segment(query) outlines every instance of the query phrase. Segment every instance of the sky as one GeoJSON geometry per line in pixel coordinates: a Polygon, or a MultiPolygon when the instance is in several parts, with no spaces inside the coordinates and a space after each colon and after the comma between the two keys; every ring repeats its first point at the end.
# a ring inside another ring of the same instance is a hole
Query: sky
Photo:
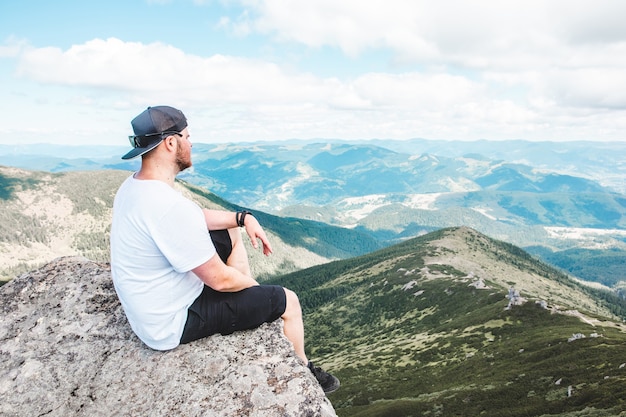
{"type": "Polygon", "coordinates": [[[129,121],[150,105],[171,105],[187,115],[192,142],[214,143],[310,139],[368,139],[499,140],[564,141],[569,140],[626,141],[626,1],[615,0],[179,0],[0,0],[0,144],[28,143],[125,145],[132,129],[129,121]]]}

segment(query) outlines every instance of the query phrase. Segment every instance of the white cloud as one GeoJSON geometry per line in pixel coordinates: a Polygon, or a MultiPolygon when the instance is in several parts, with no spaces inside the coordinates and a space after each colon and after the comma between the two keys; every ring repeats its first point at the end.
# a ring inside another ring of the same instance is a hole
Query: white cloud
{"type": "Polygon", "coordinates": [[[0,44],[0,58],[10,58],[17,57],[27,45],[27,43],[25,40],[14,38],[16,37],[9,37],[5,42],[5,44],[0,44]]]}
{"type": "MultiPolygon", "coordinates": [[[[85,93],[67,98],[68,102],[97,106],[132,107],[132,103],[150,104],[167,103],[182,106],[195,116],[202,137],[209,135],[219,140],[261,139],[296,137],[328,137],[353,138],[384,137],[406,138],[419,136],[436,138],[523,137],[543,131],[548,135],[554,134],[552,123],[574,123],[580,113],[569,114],[561,106],[590,107],[589,103],[605,107],[624,106],[624,88],[612,89],[614,85],[623,86],[623,74],[602,69],[555,70],[543,72],[493,72],[477,79],[438,72],[376,73],[366,73],[351,80],[318,77],[312,74],[287,71],[274,63],[245,58],[219,55],[200,57],[161,43],[143,44],[112,39],[97,39],[63,50],[56,48],[26,49],[20,57],[18,71],[21,76],[39,83],[72,87],[85,93]],[[520,86],[521,99],[508,97],[508,90],[520,86]]],[[[599,119],[592,114],[587,114],[587,120],[599,119]]],[[[621,120],[613,129],[625,124],[621,120]]]]}
{"type": "Polygon", "coordinates": [[[17,68],[18,75],[43,83],[127,89],[140,91],[160,87],[156,81],[165,81],[174,76],[185,54],[173,47],[158,43],[147,45],[110,38],[106,40],[96,39],[80,45],[74,45],[66,51],[56,47],[32,48],[24,52],[20,58],[17,68]]]}
{"type": "MultiPolygon", "coordinates": [[[[143,44],[111,38],[106,40],[96,39],[81,45],[74,45],[66,51],[56,48],[30,49],[23,54],[18,65],[18,75],[44,83],[116,89],[129,92],[158,92],[166,95],[183,94],[190,99],[199,99],[211,101],[239,102],[261,97],[270,101],[286,99],[293,94],[293,86],[307,76],[289,76],[283,73],[279,67],[271,63],[221,55],[216,55],[206,58],[188,54],[179,49],[161,43],[143,44]]],[[[305,89],[311,82],[304,82],[305,89]]]]}
{"type": "Polygon", "coordinates": [[[393,74],[375,73],[377,74],[366,74],[358,78],[354,83],[356,90],[369,101],[379,106],[410,106],[414,109],[441,109],[456,103],[471,101],[477,98],[482,87],[478,84],[464,77],[445,74],[431,74],[415,73],[393,74]]]}
{"type": "Polygon", "coordinates": [[[542,96],[551,97],[562,106],[595,109],[626,109],[626,76],[623,69],[611,68],[580,68],[575,70],[565,71],[551,71],[545,74],[540,85],[542,96]]]}
{"type": "Polygon", "coordinates": [[[358,0],[317,0],[313,2],[295,2],[288,0],[240,0],[247,9],[245,15],[246,25],[260,32],[273,34],[279,40],[296,42],[313,47],[328,45],[337,47],[352,55],[374,48],[388,48],[404,59],[430,64],[441,63],[472,67],[486,67],[515,68],[524,63],[534,66],[542,64],[558,65],[574,47],[587,44],[604,45],[623,43],[626,38],[626,29],[622,19],[626,14],[626,3],[619,0],[580,1],[558,0],[547,1],[539,0],[479,0],[470,2],[463,0],[444,0],[436,2],[425,0],[369,0],[365,2],[358,0]]]}
{"type": "MultiPolygon", "coordinates": [[[[453,0],[434,2],[426,0],[372,0],[365,2],[358,0],[318,0],[314,2],[295,2],[287,0],[240,0],[246,7],[245,26],[272,36],[283,42],[299,43],[314,48],[325,46],[336,47],[352,57],[376,49],[391,49],[395,54],[394,60],[411,68],[411,64],[417,64],[433,72],[450,70],[473,71],[484,81],[506,80],[505,84],[493,87],[491,91],[513,86],[519,92],[525,90],[532,94],[525,100],[537,103],[553,102],[557,105],[586,108],[611,108],[626,109],[626,28],[622,21],[626,13],[626,2],[618,0],[580,1],[553,0],[475,1],[453,0]]],[[[390,77],[378,77],[381,83],[366,89],[374,95],[364,99],[386,102],[405,96],[403,91],[414,91],[416,99],[422,93],[435,102],[447,103],[446,94],[453,92],[440,84],[441,76],[424,75],[427,83],[415,91],[408,82],[404,88],[389,85],[390,77]],[[428,94],[431,80],[444,96],[428,94]],[[372,89],[392,87],[388,94],[376,94],[372,89]]],[[[467,80],[458,80],[456,86],[473,84],[467,80]]],[[[361,78],[373,80],[377,75],[367,75],[361,78]]],[[[403,83],[411,77],[403,76],[403,83]]]]}
{"type": "MultiPolygon", "coordinates": [[[[216,17],[215,29],[230,30],[241,39],[261,34],[271,37],[263,47],[278,51],[283,46],[339,50],[356,60],[376,51],[389,52],[393,72],[365,71],[340,78],[285,66],[277,52],[273,61],[228,55],[199,56],[163,42],[130,42],[115,38],[95,39],[66,48],[29,48],[25,42],[12,39],[0,46],[0,58],[15,59],[20,85],[32,82],[65,94],[45,97],[48,107],[70,104],[71,108],[98,115],[98,120],[114,119],[107,109],[132,109],[151,104],[170,104],[182,107],[194,122],[198,136],[218,141],[317,137],[356,138],[382,137],[399,138],[417,137],[458,139],[501,138],[550,139],[625,139],[621,133],[626,127],[626,27],[620,19],[626,15],[626,2],[615,0],[547,1],[445,0],[436,2],[423,0],[321,0],[302,2],[283,0],[229,0],[230,12],[237,3],[244,7],[230,16],[216,17]]],[[[16,93],[27,94],[12,86],[16,93]]]]}

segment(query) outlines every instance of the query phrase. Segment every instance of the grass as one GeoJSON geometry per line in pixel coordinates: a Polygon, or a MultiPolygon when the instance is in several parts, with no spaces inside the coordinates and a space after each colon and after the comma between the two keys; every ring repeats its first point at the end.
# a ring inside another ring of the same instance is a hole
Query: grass
{"type": "MultiPolygon", "coordinates": [[[[361,348],[338,340],[335,351],[328,355],[331,367],[342,381],[342,389],[330,397],[339,416],[421,415],[440,409],[439,415],[479,415],[485,411],[490,416],[538,415],[578,410],[585,407],[603,408],[625,405],[615,392],[623,392],[626,370],[620,367],[625,359],[625,334],[613,328],[597,329],[584,325],[575,318],[552,314],[531,303],[503,313],[497,309],[503,326],[472,327],[472,333],[436,328],[429,333],[434,337],[412,345],[407,343],[411,330],[385,338],[375,333],[368,339],[360,338],[361,348]],[[584,331],[588,335],[599,330],[602,336],[567,342],[572,333],[584,331]],[[353,366],[342,360],[335,361],[329,358],[349,356],[358,351],[362,361],[353,366]],[[567,397],[567,388],[570,384],[574,387],[572,397],[567,397]]],[[[486,309],[473,314],[475,321],[485,320],[494,313],[486,309]]],[[[319,344],[313,337],[308,341],[315,346],[319,344]]],[[[451,326],[444,319],[445,327],[451,326]]]]}
{"type": "MultiPolygon", "coordinates": [[[[438,253],[455,256],[466,256],[466,252],[456,252],[435,247],[430,244],[449,233],[458,237],[461,232],[448,230],[361,257],[320,266],[283,277],[277,283],[296,286],[305,310],[306,343],[311,358],[338,376],[342,382],[342,388],[329,396],[339,416],[409,416],[413,415],[470,416],[518,416],[581,413],[588,409],[591,416],[598,410],[619,410],[626,405],[619,394],[626,379],[626,334],[622,325],[593,326],[578,319],[543,308],[532,299],[507,311],[508,286],[488,281],[489,289],[477,289],[469,285],[468,272],[444,263],[427,266],[423,259],[438,253]],[[586,338],[568,342],[573,333],[584,333],[586,338]],[[342,288],[335,294],[320,291],[342,288]],[[426,265],[429,270],[428,276],[422,273],[426,265]],[[572,395],[568,397],[568,386],[572,386],[572,395]]],[[[568,298],[561,299],[563,308],[577,308],[569,302],[573,294],[588,295],[567,280],[566,276],[534,260],[522,251],[483,238],[465,241],[483,251],[497,254],[492,267],[498,270],[498,262],[517,265],[519,275],[503,279],[510,285],[520,285],[515,280],[546,276],[559,288],[567,287],[568,298]]]]}

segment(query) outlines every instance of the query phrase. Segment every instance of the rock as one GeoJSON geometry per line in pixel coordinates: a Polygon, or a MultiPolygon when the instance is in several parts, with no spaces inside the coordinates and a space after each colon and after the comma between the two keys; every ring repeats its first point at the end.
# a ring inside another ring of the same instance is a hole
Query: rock
{"type": "Polygon", "coordinates": [[[505,309],[505,310],[509,310],[514,306],[519,306],[524,304],[527,300],[521,296],[519,291],[512,287],[509,290],[508,295],[505,297],[509,299],[508,305],[505,309]]]}
{"type": "Polygon", "coordinates": [[[225,336],[217,335],[163,352],[151,350],[134,335],[127,321],[113,288],[108,264],[95,263],[84,258],[66,257],[56,260],[35,271],[19,276],[0,288],[0,304],[2,311],[0,328],[0,416],[7,416],[266,416],[336,416],[334,409],[308,369],[295,354],[291,344],[283,335],[281,319],[257,329],[225,336]]]}

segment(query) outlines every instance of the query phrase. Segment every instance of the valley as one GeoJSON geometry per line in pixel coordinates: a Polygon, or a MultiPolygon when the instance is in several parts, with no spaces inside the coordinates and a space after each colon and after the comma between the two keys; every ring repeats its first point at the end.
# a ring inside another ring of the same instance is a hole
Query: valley
{"type": "MultiPolygon", "coordinates": [[[[626,412],[623,393],[626,380],[626,303],[620,292],[623,256],[620,246],[623,228],[533,225],[525,228],[474,208],[436,208],[439,198],[406,197],[416,202],[411,210],[393,205],[350,213],[356,221],[352,228],[309,219],[303,210],[298,217],[253,210],[273,242],[274,254],[267,259],[249,246],[253,273],[262,281],[284,285],[298,293],[304,312],[309,357],[342,379],[342,388],[329,397],[339,416],[479,415],[500,416],[553,415],[577,417],[615,415],[626,412]],[[606,270],[617,280],[601,285],[601,276],[593,285],[564,273],[507,240],[511,235],[538,245],[532,248],[547,257],[559,252],[584,263],[585,275],[606,270]],[[494,237],[470,226],[489,224],[470,220],[489,218],[494,237]],[[590,252],[609,257],[606,263],[594,265],[590,252]],[[587,249],[589,240],[595,245],[603,239],[609,244],[587,249]],[[437,216],[439,223],[428,223],[426,214],[437,216]],[[446,228],[448,221],[468,224],[446,228]]],[[[0,166],[0,240],[2,273],[6,279],[59,256],[78,255],[106,262],[112,199],[118,187],[132,171],[108,169],[102,170],[48,172],[0,166]]],[[[234,210],[242,207],[185,180],[176,182],[177,189],[204,207],[234,210]]],[[[363,201],[373,206],[390,195],[375,197],[352,197],[351,205],[363,201]]],[[[623,216],[609,220],[619,225],[623,216]]]]}
{"type": "MultiPolygon", "coordinates": [[[[352,230],[363,236],[367,234],[368,248],[386,246],[445,227],[468,226],[487,235],[513,244],[581,279],[601,283],[620,291],[626,281],[626,167],[621,156],[626,154],[626,144],[619,142],[531,142],[519,140],[462,142],[416,139],[404,141],[382,140],[358,141],[299,141],[229,144],[194,144],[194,167],[179,176],[185,182],[218,195],[231,204],[282,218],[299,219],[352,230]]],[[[104,147],[0,146],[0,163],[32,170],[59,172],[102,170],[131,171],[138,168],[138,161],[122,161],[119,157],[125,147],[104,147]]],[[[347,255],[339,252],[320,254],[328,259],[347,255]]]]}

